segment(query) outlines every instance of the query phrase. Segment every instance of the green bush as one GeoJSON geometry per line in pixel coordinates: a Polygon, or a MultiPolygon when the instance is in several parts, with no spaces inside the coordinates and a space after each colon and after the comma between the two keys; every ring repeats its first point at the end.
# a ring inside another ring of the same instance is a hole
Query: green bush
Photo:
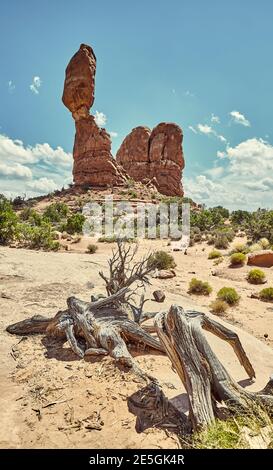
{"type": "Polygon", "coordinates": [[[221,257],[222,255],[220,251],[216,250],[212,250],[208,255],[208,259],[216,259],[221,257]]]}
{"type": "Polygon", "coordinates": [[[219,315],[224,314],[227,310],[229,306],[227,302],[219,299],[217,299],[210,303],[210,311],[215,314],[219,315]]]}
{"type": "Polygon", "coordinates": [[[212,287],[208,284],[210,283],[206,282],[193,278],[190,282],[188,292],[192,294],[205,295],[209,295],[212,291],[212,287]]]}
{"type": "Polygon", "coordinates": [[[43,218],[51,222],[60,222],[62,218],[66,218],[69,212],[69,210],[68,206],[64,203],[60,202],[56,202],[49,205],[45,210],[43,214],[43,218]]]}
{"type": "Polygon", "coordinates": [[[245,264],[246,260],[246,255],[243,253],[235,253],[230,256],[230,265],[233,266],[237,267],[238,266],[243,266],[245,264]]]}
{"type": "Polygon", "coordinates": [[[3,245],[9,244],[11,242],[15,239],[17,230],[18,218],[12,207],[12,204],[2,195],[0,195],[0,244],[3,245]]]}
{"type": "Polygon", "coordinates": [[[264,288],[259,294],[260,299],[266,301],[273,301],[273,287],[267,287],[269,288],[264,288]]]}
{"type": "Polygon", "coordinates": [[[98,247],[97,245],[93,244],[89,244],[87,247],[87,253],[93,254],[97,251],[98,247]]]}
{"type": "Polygon", "coordinates": [[[176,266],[173,256],[166,252],[162,250],[153,253],[150,257],[148,263],[148,267],[153,267],[160,270],[169,269],[175,268],[176,266]]]}
{"type": "Polygon", "coordinates": [[[214,244],[215,248],[220,249],[227,249],[229,245],[229,241],[226,235],[222,235],[222,233],[220,236],[219,234],[215,240],[214,244]]]}
{"type": "Polygon", "coordinates": [[[252,284],[263,284],[265,281],[265,273],[261,270],[257,268],[253,268],[255,269],[250,270],[247,276],[247,280],[252,284]]]}
{"type": "Polygon", "coordinates": [[[37,249],[42,248],[46,250],[51,250],[55,251],[59,249],[60,245],[58,241],[56,241],[56,234],[53,229],[50,223],[43,221],[40,226],[30,226],[29,224],[23,223],[18,225],[18,230],[17,237],[23,246],[33,249],[37,249]]]}
{"type": "Polygon", "coordinates": [[[228,287],[224,287],[220,289],[217,294],[217,299],[222,300],[226,302],[230,305],[234,305],[238,303],[240,298],[239,294],[237,292],[234,288],[228,287]]]}
{"type": "Polygon", "coordinates": [[[77,213],[67,218],[67,222],[66,223],[63,227],[63,231],[65,231],[71,235],[77,233],[82,233],[82,231],[83,225],[85,221],[85,217],[81,213],[77,213]]]}
{"type": "Polygon", "coordinates": [[[40,226],[43,220],[43,217],[36,211],[32,208],[31,207],[27,207],[21,212],[20,217],[20,219],[24,221],[28,222],[32,225],[40,226]]]}

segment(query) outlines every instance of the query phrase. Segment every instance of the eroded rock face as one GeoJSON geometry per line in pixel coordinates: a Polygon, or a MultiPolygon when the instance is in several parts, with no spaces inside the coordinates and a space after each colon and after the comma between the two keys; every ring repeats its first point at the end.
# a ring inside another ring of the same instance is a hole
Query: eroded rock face
{"type": "Polygon", "coordinates": [[[130,177],[138,181],[144,181],[150,179],[149,154],[149,142],[151,131],[148,127],[139,126],[133,129],[129,135],[125,138],[120,147],[117,153],[116,158],[117,162],[123,167],[130,177]]]}
{"type": "Polygon", "coordinates": [[[105,129],[99,128],[95,122],[94,117],[89,114],[89,110],[94,101],[96,62],[95,54],[90,46],[82,44],[79,50],[72,58],[67,66],[62,100],[65,105],[70,111],[75,121],[76,131],[73,153],[74,162],[73,171],[74,184],[79,185],[84,185],[104,187],[122,184],[126,178],[123,169],[119,168],[111,154],[111,140],[109,135],[105,129]]]}
{"type": "Polygon", "coordinates": [[[132,130],[130,134],[125,138],[116,156],[117,161],[133,179],[144,182],[153,179],[157,188],[162,194],[183,196],[183,189],[181,179],[184,166],[184,162],[182,146],[183,136],[182,130],[178,125],[171,123],[161,123],[151,131],[149,128],[140,126],[132,130]]]}
{"type": "Polygon", "coordinates": [[[62,101],[72,114],[74,119],[76,120],[82,116],[88,117],[89,113],[89,110],[93,104],[94,100],[96,64],[96,58],[92,48],[89,45],[81,44],[80,48],[70,61],[66,69],[66,73],[62,101]]]}
{"type": "Polygon", "coordinates": [[[76,132],[73,153],[74,160],[73,173],[73,178],[75,183],[81,185],[91,185],[101,187],[109,186],[120,183],[124,180],[124,176],[117,166],[115,161],[111,155],[111,141],[110,136],[105,130],[98,127],[94,120],[94,116],[89,116],[76,121],[76,132]]]}

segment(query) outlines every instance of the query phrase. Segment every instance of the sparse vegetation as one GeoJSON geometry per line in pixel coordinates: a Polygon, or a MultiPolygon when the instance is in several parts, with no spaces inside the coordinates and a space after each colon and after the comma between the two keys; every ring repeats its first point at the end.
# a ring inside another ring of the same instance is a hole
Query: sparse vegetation
{"type": "Polygon", "coordinates": [[[230,305],[234,305],[238,303],[240,299],[240,297],[236,290],[234,288],[228,287],[224,287],[220,289],[217,294],[217,299],[225,301],[226,303],[230,305]]]}
{"type": "Polygon", "coordinates": [[[226,235],[222,234],[220,236],[219,234],[215,240],[214,244],[215,248],[220,249],[227,249],[229,245],[229,241],[226,235]]]}
{"type": "Polygon", "coordinates": [[[56,239],[56,234],[53,229],[50,223],[43,221],[40,226],[31,226],[25,223],[18,225],[17,239],[22,246],[27,247],[33,249],[42,249],[56,251],[60,248],[60,244],[56,239]]]}
{"type": "Polygon", "coordinates": [[[265,277],[266,279],[265,273],[261,270],[257,268],[253,268],[255,269],[250,270],[247,276],[247,280],[252,284],[263,284],[265,281],[265,277]]]}
{"type": "Polygon", "coordinates": [[[6,197],[0,194],[0,245],[5,245],[11,243],[16,237],[17,232],[18,218],[12,207],[12,204],[8,201],[6,197]]]}
{"type": "Polygon", "coordinates": [[[248,245],[240,242],[239,242],[232,244],[232,250],[231,248],[230,255],[231,255],[235,253],[241,253],[245,254],[249,253],[250,249],[248,245]]]}
{"type": "Polygon", "coordinates": [[[268,301],[272,302],[273,300],[273,287],[266,287],[268,288],[264,288],[259,294],[259,298],[264,301],[268,301]]]}
{"type": "Polygon", "coordinates": [[[193,278],[190,282],[188,292],[192,294],[204,295],[208,295],[212,292],[212,288],[209,284],[208,282],[196,279],[197,278],[193,278]]]}
{"type": "Polygon", "coordinates": [[[150,257],[148,263],[148,267],[152,266],[152,265],[156,268],[160,270],[166,270],[175,268],[176,266],[173,256],[166,252],[162,250],[153,253],[150,257]]]}
{"type": "Polygon", "coordinates": [[[85,221],[85,216],[80,213],[76,213],[68,217],[66,222],[62,227],[62,231],[65,231],[71,235],[77,233],[82,233],[83,225],[85,221]]]}
{"type": "Polygon", "coordinates": [[[245,264],[246,260],[246,256],[244,253],[238,252],[240,253],[233,253],[230,257],[230,265],[234,267],[237,267],[242,266],[245,264]]]}
{"type": "Polygon", "coordinates": [[[67,205],[61,202],[55,202],[46,207],[46,208],[43,214],[43,218],[51,222],[60,222],[62,219],[67,217],[69,212],[69,209],[67,205]]]}
{"type": "Polygon", "coordinates": [[[208,255],[208,259],[213,260],[221,257],[222,255],[220,251],[216,250],[212,250],[208,255]]]}
{"type": "Polygon", "coordinates": [[[229,306],[229,305],[226,301],[218,299],[217,299],[210,303],[210,311],[215,314],[220,315],[224,315],[226,312],[229,306]]]}
{"type": "Polygon", "coordinates": [[[117,238],[115,235],[111,235],[113,236],[103,236],[98,239],[98,242],[105,243],[112,243],[116,242],[117,238]]]}
{"type": "Polygon", "coordinates": [[[266,238],[261,238],[258,242],[262,249],[265,250],[269,248],[270,247],[270,243],[268,239],[266,238]]]}
{"type": "Polygon", "coordinates": [[[98,250],[98,246],[95,244],[89,244],[87,247],[87,253],[93,254],[98,250]]]}

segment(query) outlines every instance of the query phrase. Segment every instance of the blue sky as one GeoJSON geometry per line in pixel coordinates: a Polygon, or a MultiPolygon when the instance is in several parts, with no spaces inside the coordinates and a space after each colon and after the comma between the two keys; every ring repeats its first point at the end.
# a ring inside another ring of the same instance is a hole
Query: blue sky
{"type": "Polygon", "coordinates": [[[177,122],[183,129],[186,167],[183,178],[186,194],[208,205],[222,204],[232,208],[271,207],[273,191],[273,108],[273,66],[272,55],[273,33],[273,1],[232,0],[228,2],[212,0],[137,0],[105,0],[101,2],[90,0],[63,0],[31,1],[12,0],[1,3],[0,56],[0,191],[10,195],[24,192],[28,195],[41,194],[71,181],[71,155],[74,137],[74,125],[71,115],[61,102],[65,67],[82,42],[92,45],[97,57],[96,90],[92,112],[104,113],[106,120],[105,126],[112,134],[113,155],[132,128],[142,124],[152,128],[161,121],[177,122]]]}

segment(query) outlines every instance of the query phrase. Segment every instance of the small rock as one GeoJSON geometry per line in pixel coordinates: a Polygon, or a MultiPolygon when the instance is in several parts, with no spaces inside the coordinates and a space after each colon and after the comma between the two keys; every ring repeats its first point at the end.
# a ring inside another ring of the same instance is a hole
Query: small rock
{"type": "Polygon", "coordinates": [[[263,337],[267,339],[268,338],[268,334],[266,332],[264,335],[265,336],[263,337]]]}
{"type": "Polygon", "coordinates": [[[155,301],[156,301],[160,303],[164,302],[165,298],[166,297],[164,292],[161,290],[157,290],[153,292],[153,294],[155,301]]]}
{"type": "Polygon", "coordinates": [[[174,270],[162,270],[158,271],[156,278],[157,277],[159,279],[167,279],[172,278],[176,276],[176,274],[174,270]]]}

